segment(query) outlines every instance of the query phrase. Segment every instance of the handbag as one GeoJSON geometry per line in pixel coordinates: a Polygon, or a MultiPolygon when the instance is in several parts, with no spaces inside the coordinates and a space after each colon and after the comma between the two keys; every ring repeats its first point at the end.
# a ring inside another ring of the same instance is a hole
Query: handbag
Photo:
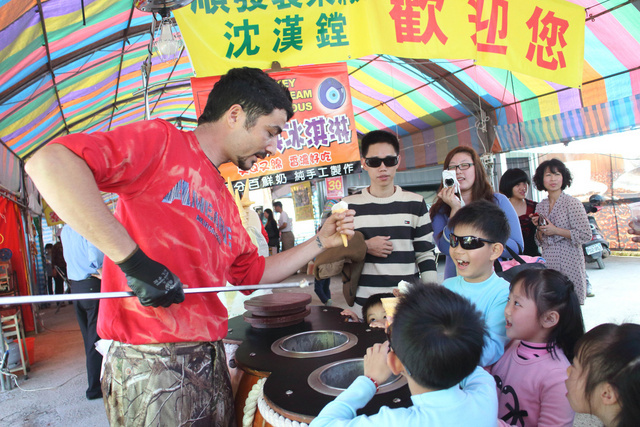
{"type": "Polygon", "coordinates": [[[494,270],[498,276],[510,282],[511,282],[516,275],[520,272],[527,269],[546,269],[545,260],[541,257],[534,257],[522,255],[522,256],[513,251],[512,249],[505,245],[506,249],[513,258],[513,260],[505,261],[500,261],[496,259],[494,262],[494,270]],[[515,266],[513,261],[517,261],[515,266]]]}

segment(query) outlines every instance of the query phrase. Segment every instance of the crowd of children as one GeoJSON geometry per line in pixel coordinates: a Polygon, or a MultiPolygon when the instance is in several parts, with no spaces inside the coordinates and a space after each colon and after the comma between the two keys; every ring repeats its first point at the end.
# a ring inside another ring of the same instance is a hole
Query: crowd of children
{"type": "MultiPolygon", "coordinates": [[[[450,245],[450,255],[456,266],[457,276],[445,280],[442,285],[414,285],[401,295],[391,324],[387,323],[381,299],[392,295],[372,295],[363,307],[362,320],[372,327],[387,327],[388,341],[368,349],[364,359],[364,374],[319,413],[310,426],[404,425],[545,426],[572,426],[576,412],[596,415],[607,427],[637,426],[640,422],[640,324],[603,324],[585,333],[580,305],[573,284],[563,273],[550,269],[524,269],[509,283],[494,273],[493,264],[501,255],[510,232],[508,222],[502,210],[490,202],[478,201],[461,208],[449,221],[443,232],[450,245]],[[412,407],[391,409],[383,406],[375,416],[357,415],[357,411],[366,405],[392,373],[406,377],[412,396],[412,407]]],[[[355,321],[359,318],[352,312],[347,309],[342,313],[355,321]]]]}

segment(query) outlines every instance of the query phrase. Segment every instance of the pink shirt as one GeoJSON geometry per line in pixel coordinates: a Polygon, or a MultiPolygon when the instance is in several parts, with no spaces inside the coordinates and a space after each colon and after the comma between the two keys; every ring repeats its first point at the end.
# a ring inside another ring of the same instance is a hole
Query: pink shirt
{"type": "MultiPolygon", "coordinates": [[[[522,349],[519,356],[517,351],[520,341],[512,341],[507,347],[503,356],[491,367],[490,371],[496,381],[499,403],[498,410],[499,426],[512,425],[522,427],[547,426],[551,427],[572,426],[575,413],[571,408],[566,396],[566,390],[564,382],[567,377],[566,370],[570,364],[562,350],[556,347],[557,357],[553,359],[549,352],[529,349],[522,349]],[[525,360],[521,356],[530,357],[525,360]]],[[[544,346],[544,344],[536,344],[526,343],[535,346],[544,346]]]]}

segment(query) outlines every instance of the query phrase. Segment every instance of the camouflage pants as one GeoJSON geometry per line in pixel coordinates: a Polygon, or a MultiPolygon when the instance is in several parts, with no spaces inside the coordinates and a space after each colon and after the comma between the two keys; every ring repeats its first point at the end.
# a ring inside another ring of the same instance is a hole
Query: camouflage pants
{"type": "Polygon", "coordinates": [[[107,415],[111,426],[235,426],[235,415],[233,399],[223,343],[219,341],[213,342],[178,343],[143,345],[129,345],[113,341],[106,358],[102,387],[107,415]]]}

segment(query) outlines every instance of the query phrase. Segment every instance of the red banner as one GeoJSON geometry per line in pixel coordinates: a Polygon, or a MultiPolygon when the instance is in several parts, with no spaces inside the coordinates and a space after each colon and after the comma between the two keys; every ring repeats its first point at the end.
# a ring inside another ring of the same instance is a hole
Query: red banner
{"type": "MultiPolygon", "coordinates": [[[[277,142],[278,154],[255,163],[251,170],[243,171],[230,162],[220,166],[220,172],[225,178],[230,178],[235,188],[241,191],[245,191],[245,180],[250,190],[350,174],[360,171],[360,157],[346,64],[338,63],[332,64],[294,67],[286,71],[270,73],[271,77],[288,87],[293,98],[294,116],[286,125],[277,142]]],[[[201,114],[205,106],[210,90],[220,77],[191,78],[197,116],[201,114]]]]}
{"type": "Polygon", "coordinates": [[[345,195],[342,177],[334,177],[325,179],[326,191],[326,199],[341,199],[345,197],[345,195]]]}

